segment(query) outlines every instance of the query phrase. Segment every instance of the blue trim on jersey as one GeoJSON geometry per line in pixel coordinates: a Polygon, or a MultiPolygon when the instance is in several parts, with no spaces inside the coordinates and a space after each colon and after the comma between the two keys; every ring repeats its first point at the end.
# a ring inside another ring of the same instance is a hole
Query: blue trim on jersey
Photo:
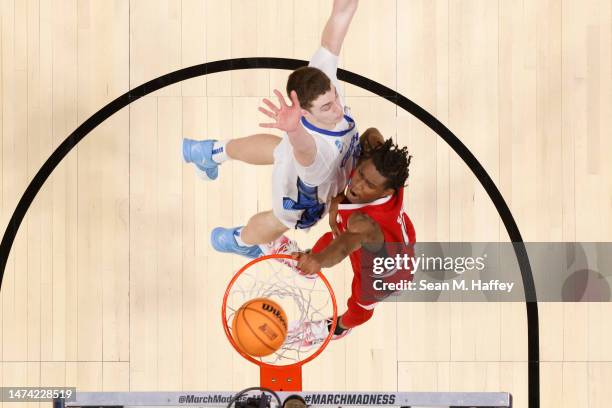
{"type": "Polygon", "coordinates": [[[310,186],[305,183],[298,177],[297,182],[298,197],[297,198],[297,202],[289,197],[283,197],[283,208],[287,210],[302,210],[301,218],[297,222],[295,226],[296,229],[303,229],[308,228],[317,223],[322,217],[325,210],[325,204],[319,202],[318,195],[318,187],[314,186],[310,186]]]}
{"type": "Polygon", "coordinates": [[[355,121],[349,116],[345,114],[344,118],[349,124],[348,129],[340,131],[333,131],[325,129],[319,128],[307,121],[305,117],[302,117],[301,120],[303,126],[312,131],[325,135],[329,136],[340,137],[345,135],[354,129],[355,125],[355,121]]]}

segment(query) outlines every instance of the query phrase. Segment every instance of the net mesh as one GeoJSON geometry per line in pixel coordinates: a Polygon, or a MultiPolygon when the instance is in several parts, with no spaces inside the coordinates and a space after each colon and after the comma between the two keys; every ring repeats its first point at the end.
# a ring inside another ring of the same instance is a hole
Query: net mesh
{"type": "Polygon", "coordinates": [[[241,273],[230,288],[225,305],[226,321],[227,327],[231,335],[233,317],[238,310],[246,301],[262,297],[272,299],[282,307],[288,318],[289,328],[286,340],[279,350],[268,356],[253,358],[267,364],[280,365],[292,364],[303,360],[318,350],[323,342],[325,337],[313,340],[308,325],[330,319],[333,315],[333,305],[331,293],[321,278],[308,278],[298,274],[291,266],[293,262],[287,259],[263,259],[252,265],[241,273]]]}

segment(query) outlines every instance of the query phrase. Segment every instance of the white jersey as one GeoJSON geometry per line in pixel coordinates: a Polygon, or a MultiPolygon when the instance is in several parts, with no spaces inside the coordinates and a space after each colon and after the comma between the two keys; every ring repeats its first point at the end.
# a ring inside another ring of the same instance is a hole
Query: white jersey
{"type": "Polygon", "coordinates": [[[315,224],[327,214],[331,200],[344,189],[359,156],[359,135],[354,121],[345,105],[336,76],[338,57],[322,46],[314,55],[309,65],[320,69],[328,76],[336,89],[345,112],[343,120],[332,130],[318,128],[302,117],[302,124],[306,131],[312,135],[316,143],[317,153],[313,163],[306,167],[300,165],[294,158],[292,146],[286,133],[274,151],[273,182],[272,195],[274,215],[288,228],[307,229],[315,224]]]}

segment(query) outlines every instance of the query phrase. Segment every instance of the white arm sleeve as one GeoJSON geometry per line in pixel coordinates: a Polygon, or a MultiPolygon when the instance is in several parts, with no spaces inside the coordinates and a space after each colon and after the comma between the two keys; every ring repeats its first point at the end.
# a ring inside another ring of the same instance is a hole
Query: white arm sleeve
{"type": "Polygon", "coordinates": [[[337,76],[338,60],[338,56],[334,54],[323,46],[321,46],[315,53],[312,57],[308,66],[317,68],[324,72],[330,79],[336,90],[341,97],[343,94],[338,82],[337,76]]]}
{"type": "Polygon", "coordinates": [[[294,162],[297,173],[301,180],[312,186],[318,186],[328,180],[336,165],[337,153],[334,148],[334,147],[324,141],[319,137],[313,136],[315,140],[317,151],[314,161],[310,166],[301,166],[294,158],[294,162]]]}

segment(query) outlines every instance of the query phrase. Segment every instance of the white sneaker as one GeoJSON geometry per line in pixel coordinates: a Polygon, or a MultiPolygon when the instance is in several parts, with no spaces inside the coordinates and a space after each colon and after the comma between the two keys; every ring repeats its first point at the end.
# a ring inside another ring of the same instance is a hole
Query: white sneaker
{"type": "MultiPolygon", "coordinates": [[[[328,327],[331,319],[324,319],[317,321],[307,321],[300,324],[297,322],[292,322],[289,327],[286,343],[289,343],[301,347],[310,347],[322,343],[327,337],[329,333],[328,327]]],[[[347,329],[341,335],[332,335],[332,340],[337,340],[346,336],[352,329],[347,329]]]]}
{"type": "MultiPolygon", "coordinates": [[[[279,254],[286,255],[290,255],[295,252],[303,252],[299,247],[296,241],[291,239],[285,235],[280,235],[282,236],[267,244],[258,245],[265,255],[279,254]]],[[[297,261],[291,259],[281,258],[276,258],[275,260],[289,267],[296,273],[307,279],[316,279],[318,275],[305,275],[301,270],[297,268],[297,261]]]]}

